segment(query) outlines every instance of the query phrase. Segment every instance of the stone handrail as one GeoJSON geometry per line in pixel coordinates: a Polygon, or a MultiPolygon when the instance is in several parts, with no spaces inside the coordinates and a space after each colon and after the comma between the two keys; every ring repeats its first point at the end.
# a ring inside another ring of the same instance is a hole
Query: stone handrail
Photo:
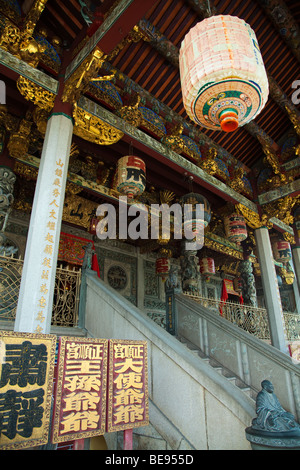
{"type": "MultiPolygon", "coordinates": [[[[218,314],[222,314],[225,319],[263,340],[270,341],[271,338],[268,320],[267,309],[256,307],[249,305],[236,303],[227,301],[223,302],[219,299],[206,298],[201,296],[185,293],[186,296],[218,314]]],[[[285,324],[287,339],[290,342],[300,340],[300,315],[292,312],[283,312],[283,316],[285,324]]]]}
{"type": "Polygon", "coordinates": [[[181,294],[175,295],[176,303],[177,334],[195,345],[208,356],[212,358],[231,371],[252,388],[259,392],[262,380],[267,379],[271,381],[275,388],[275,392],[284,408],[291,412],[299,421],[300,415],[300,363],[295,361],[289,356],[251,334],[238,327],[200,304],[181,294]]]}
{"type": "Polygon", "coordinates": [[[245,428],[250,425],[252,419],[255,415],[255,404],[252,399],[207,363],[196,356],[185,346],[150,319],[149,317],[97,277],[92,271],[87,271],[82,281],[85,302],[80,308],[82,321],[88,336],[100,338],[110,338],[146,340],[148,345],[148,370],[149,376],[150,422],[172,449],[194,449],[198,450],[213,449],[251,449],[245,437],[245,428]]]}

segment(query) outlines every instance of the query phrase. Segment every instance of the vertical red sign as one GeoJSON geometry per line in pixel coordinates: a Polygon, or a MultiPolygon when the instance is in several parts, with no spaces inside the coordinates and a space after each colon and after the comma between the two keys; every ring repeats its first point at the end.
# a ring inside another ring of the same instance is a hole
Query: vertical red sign
{"type": "Polygon", "coordinates": [[[107,432],[111,432],[149,425],[148,388],[147,344],[147,341],[115,340],[109,340],[109,372],[108,395],[107,422],[107,432]]]}
{"type": "Polygon", "coordinates": [[[53,419],[52,443],[57,443],[65,441],[81,439],[104,434],[106,421],[106,404],[108,340],[102,339],[61,337],[59,344],[58,361],[55,399],[53,419]]]}
{"type": "Polygon", "coordinates": [[[0,450],[10,450],[30,448],[47,444],[49,435],[49,428],[51,413],[51,402],[53,382],[56,340],[56,335],[40,335],[32,333],[22,333],[6,331],[0,331],[0,450]]]}

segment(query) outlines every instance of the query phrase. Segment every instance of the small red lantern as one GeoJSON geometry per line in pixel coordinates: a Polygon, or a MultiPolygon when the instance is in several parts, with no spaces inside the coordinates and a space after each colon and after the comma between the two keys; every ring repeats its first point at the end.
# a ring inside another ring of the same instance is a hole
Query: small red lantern
{"type": "Polygon", "coordinates": [[[99,221],[100,220],[96,217],[92,217],[90,222],[89,233],[93,235],[96,235],[96,231],[97,225],[99,221]]]}
{"type": "Polygon", "coordinates": [[[167,258],[161,257],[156,260],[156,274],[161,277],[164,282],[168,276],[170,264],[169,263],[169,259],[167,258]]]}

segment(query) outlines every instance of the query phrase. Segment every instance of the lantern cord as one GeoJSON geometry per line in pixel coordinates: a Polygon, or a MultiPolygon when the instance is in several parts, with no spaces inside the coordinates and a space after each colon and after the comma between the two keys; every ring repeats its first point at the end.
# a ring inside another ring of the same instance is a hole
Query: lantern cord
{"type": "Polygon", "coordinates": [[[207,0],[208,9],[209,17],[213,16],[212,15],[211,10],[210,0],[207,0]]]}
{"type": "Polygon", "coordinates": [[[133,154],[133,145],[131,140],[129,147],[129,156],[132,156],[133,154]]]}

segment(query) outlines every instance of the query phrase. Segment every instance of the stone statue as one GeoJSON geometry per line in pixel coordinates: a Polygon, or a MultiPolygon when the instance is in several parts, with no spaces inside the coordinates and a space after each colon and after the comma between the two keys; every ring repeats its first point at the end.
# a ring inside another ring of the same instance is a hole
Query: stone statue
{"type": "Polygon", "coordinates": [[[178,271],[178,267],[176,266],[171,266],[170,270],[168,274],[168,278],[166,280],[165,287],[169,289],[179,289],[180,285],[179,287],[178,271]]]}
{"type": "Polygon", "coordinates": [[[92,263],[93,248],[93,244],[92,242],[88,242],[83,248],[85,249],[84,259],[83,260],[82,269],[91,269],[92,263]]]}
{"type": "Polygon", "coordinates": [[[288,433],[292,432],[300,437],[300,426],[296,421],[293,415],[285,410],[281,405],[277,397],[274,393],[274,388],[272,383],[268,380],[265,380],[261,382],[262,390],[258,393],[256,401],[256,409],[257,417],[252,420],[252,429],[254,430],[281,433],[288,433]]]}
{"type": "Polygon", "coordinates": [[[274,393],[274,388],[272,383],[268,380],[261,381],[262,390],[257,394],[256,405],[256,409],[257,417],[252,420],[252,426],[245,429],[246,439],[250,442],[253,450],[300,450],[300,426],[293,415],[282,407],[277,397],[274,393]]]}

